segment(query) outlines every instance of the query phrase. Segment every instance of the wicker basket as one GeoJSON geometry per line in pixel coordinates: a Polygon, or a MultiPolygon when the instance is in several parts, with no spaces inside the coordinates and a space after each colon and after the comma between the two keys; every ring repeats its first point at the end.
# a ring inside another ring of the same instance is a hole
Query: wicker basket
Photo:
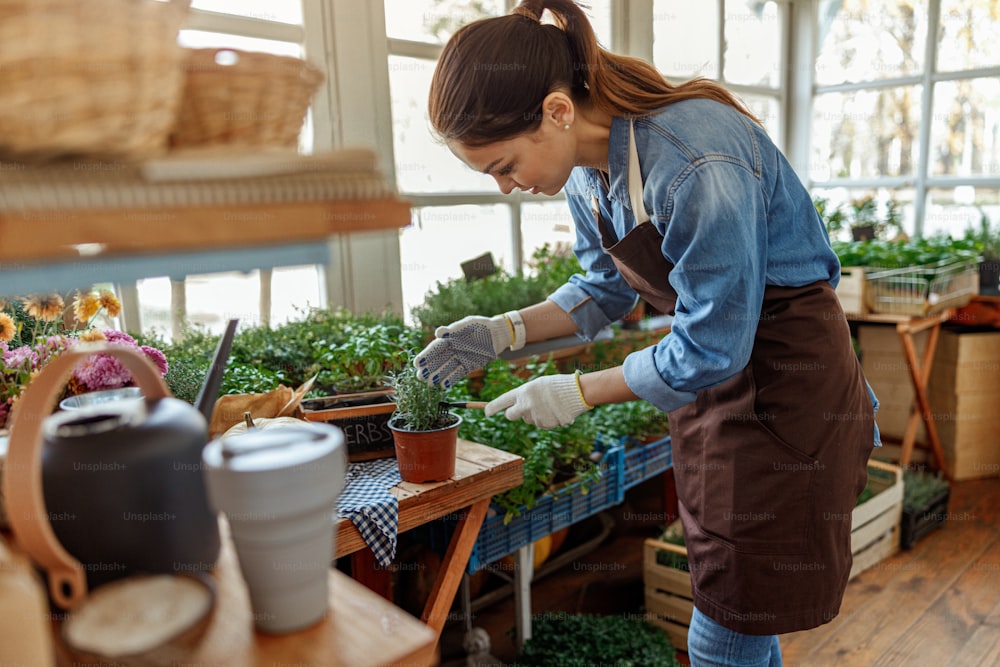
{"type": "Polygon", "coordinates": [[[176,126],[171,137],[171,146],[178,147],[225,145],[272,147],[295,147],[312,97],[324,80],[324,73],[304,60],[292,57],[219,48],[188,50],[186,83],[176,126]]]}
{"type": "Polygon", "coordinates": [[[165,151],[183,86],[183,49],[177,44],[178,32],[187,15],[189,0],[86,0],[0,0],[0,157],[20,160],[71,155],[110,158],[141,158],[165,151]]]}

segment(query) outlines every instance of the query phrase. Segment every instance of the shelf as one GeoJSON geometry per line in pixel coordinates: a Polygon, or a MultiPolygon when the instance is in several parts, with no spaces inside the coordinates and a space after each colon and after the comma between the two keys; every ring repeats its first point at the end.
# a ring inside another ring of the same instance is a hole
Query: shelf
{"type": "Polygon", "coordinates": [[[134,280],[161,275],[180,277],[185,274],[328,263],[327,239],[338,234],[403,228],[410,223],[410,204],[396,197],[376,168],[370,150],[355,149],[313,157],[284,153],[186,154],[140,164],[81,162],[37,166],[0,163],[0,280],[7,295],[71,289],[97,282],[134,280]]]}

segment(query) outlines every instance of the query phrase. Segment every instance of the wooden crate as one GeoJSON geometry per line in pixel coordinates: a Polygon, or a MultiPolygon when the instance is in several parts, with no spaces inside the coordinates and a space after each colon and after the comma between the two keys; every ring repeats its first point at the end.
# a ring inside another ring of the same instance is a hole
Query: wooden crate
{"type": "Polygon", "coordinates": [[[664,551],[686,556],[687,552],[685,547],[650,538],[644,541],[643,575],[646,616],[646,620],[665,631],[675,649],[687,652],[687,634],[693,612],[693,600],[690,573],[686,571],[664,565],[657,562],[657,551],[664,551]]]}
{"type": "Polygon", "coordinates": [[[850,314],[865,314],[869,312],[866,297],[867,284],[864,267],[842,267],[840,281],[836,289],[836,294],[844,312],[850,314]]]}
{"type": "Polygon", "coordinates": [[[897,553],[900,549],[900,529],[903,495],[902,469],[898,466],[872,459],[868,463],[869,475],[869,482],[874,494],[870,499],[854,508],[852,515],[851,549],[854,560],[850,575],[851,579],[877,563],[897,553]]]}

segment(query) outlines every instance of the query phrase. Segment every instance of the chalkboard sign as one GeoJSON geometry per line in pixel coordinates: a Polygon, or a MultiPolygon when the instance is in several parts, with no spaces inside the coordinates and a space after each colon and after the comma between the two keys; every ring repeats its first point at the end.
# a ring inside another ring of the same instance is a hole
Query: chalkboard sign
{"type": "Polygon", "coordinates": [[[303,401],[302,406],[306,420],[329,423],[343,430],[348,453],[348,460],[353,462],[393,457],[395,453],[393,438],[388,422],[396,408],[389,388],[378,391],[339,395],[303,401]]]}

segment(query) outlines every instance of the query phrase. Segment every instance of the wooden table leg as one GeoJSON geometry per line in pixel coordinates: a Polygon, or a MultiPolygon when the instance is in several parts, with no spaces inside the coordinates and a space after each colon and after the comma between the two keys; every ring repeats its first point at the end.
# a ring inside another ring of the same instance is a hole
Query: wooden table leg
{"type": "Polygon", "coordinates": [[[937,468],[946,474],[943,450],[939,437],[926,390],[929,382],[937,342],[942,322],[949,318],[951,313],[947,312],[937,317],[917,321],[897,324],[897,332],[900,337],[915,396],[915,401],[908,420],[901,448],[900,465],[905,466],[909,465],[915,443],[918,420],[922,418],[937,468]],[[912,334],[928,329],[928,338],[922,359],[918,361],[912,334]]]}
{"type": "Polygon", "coordinates": [[[464,515],[459,519],[443,560],[440,571],[436,579],[424,608],[421,620],[436,632],[439,636],[445,624],[470,556],[490,503],[490,497],[472,504],[464,515]]]}

